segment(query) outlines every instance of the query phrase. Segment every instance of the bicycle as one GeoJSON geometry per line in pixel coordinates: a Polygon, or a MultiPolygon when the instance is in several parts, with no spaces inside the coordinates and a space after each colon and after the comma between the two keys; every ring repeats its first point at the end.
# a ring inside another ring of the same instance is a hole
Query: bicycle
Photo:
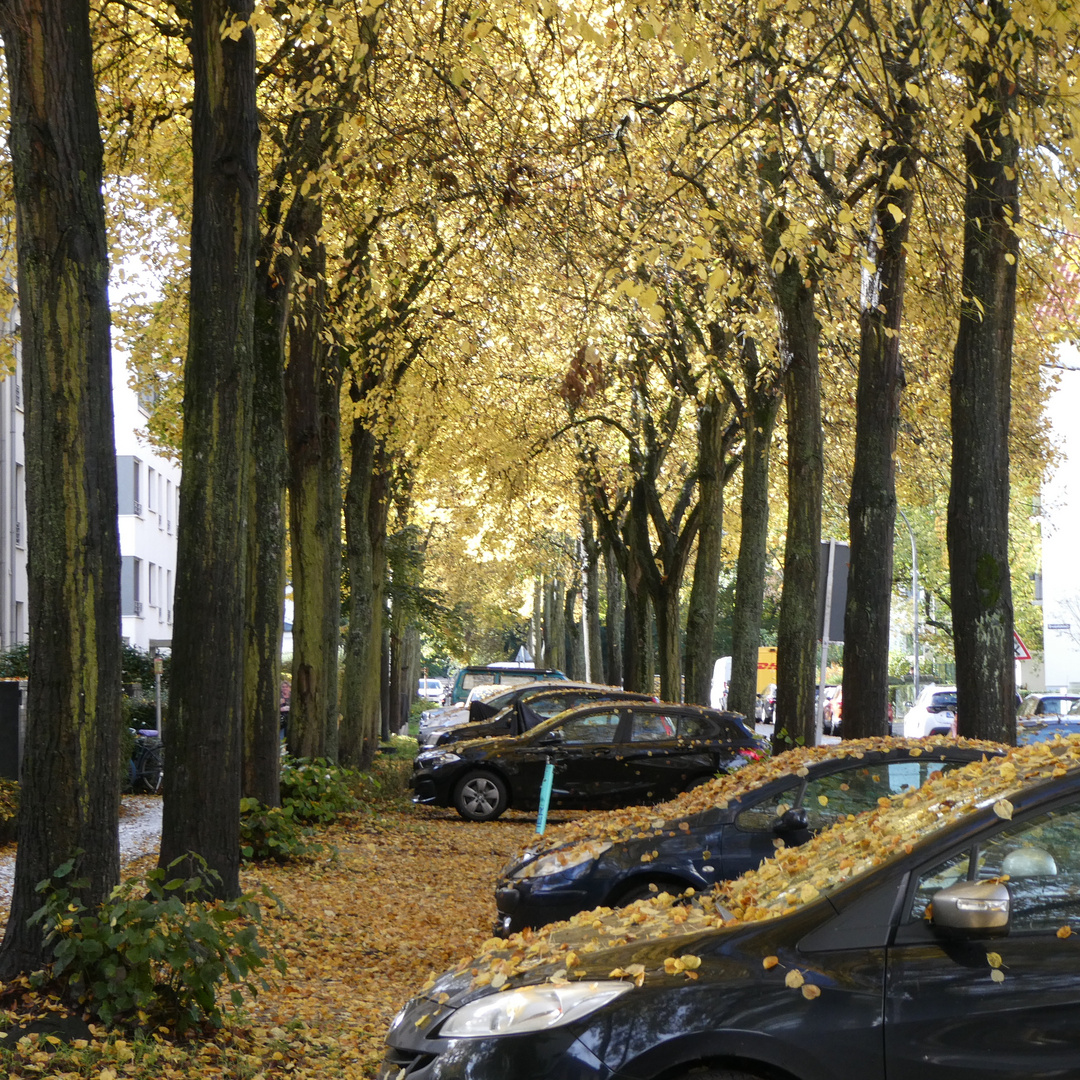
{"type": "Polygon", "coordinates": [[[156,794],[160,792],[163,775],[163,742],[156,731],[135,731],[135,743],[129,765],[129,775],[130,789],[137,793],[156,794]]]}

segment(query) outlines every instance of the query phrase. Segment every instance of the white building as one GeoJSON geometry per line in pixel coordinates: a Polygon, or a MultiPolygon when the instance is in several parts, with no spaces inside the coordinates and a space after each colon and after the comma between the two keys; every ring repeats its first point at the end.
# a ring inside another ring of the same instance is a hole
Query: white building
{"type": "MultiPolygon", "coordinates": [[[[5,651],[28,640],[26,518],[23,396],[21,357],[20,349],[15,348],[15,371],[0,381],[0,651],[5,651]]],[[[3,327],[3,337],[9,338],[14,329],[10,320],[3,327]]]]}
{"type": "Polygon", "coordinates": [[[1061,463],[1042,486],[1042,581],[1045,689],[1049,690],[1080,691],[1080,560],[1077,556],[1077,546],[1080,535],[1080,429],[1076,419],[1080,412],[1080,351],[1074,345],[1064,345],[1059,350],[1061,366],[1059,388],[1049,396],[1047,411],[1061,463]]]}
{"type": "MultiPolygon", "coordinates": [[[[121,596],[123,640],[146,651],[171,644],[174,581],[175,577],[179,467],[153,452],[144,438],[148,412],[130,385],[123,357],[115,354],[113,368],[114,417],[119,505],[118,525],[122,560],[121,596]]],[[[26,550],[26,488],[22,370],[17,348],[15,371],[0,380],[0,652],[28,641],[26,550]]]]}
{"type": "Polygon", "coordinates": [[[117,462],[119,536],[122,562],[121,589],[122,634],[126,642],[147,651],[171,645],[176,562],[180,472],[179,466],[153,452],[144,435],[151,402],[128,385],[129,376],[122,355],[114,355],[113,372],[114,421],[117,462]]]}

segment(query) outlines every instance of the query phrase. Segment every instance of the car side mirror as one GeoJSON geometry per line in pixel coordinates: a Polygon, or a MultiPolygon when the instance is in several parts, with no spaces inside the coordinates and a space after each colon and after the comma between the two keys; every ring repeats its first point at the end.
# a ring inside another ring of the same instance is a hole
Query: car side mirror
{"type": "Polygon", "coordinates": [[[1008,932],[1010,913],[1010,895],[1005,885],[999,882],[962,881],[942,889],[935,893],[932,900],[931,917],[932,924],[936,927],[955,932],[994,936],[1004,935],[1008,932]]]}
{"type": "Polygon", "coordinates": [[[559,743],[563,741],[564,737],[561,731],[556,729],[546,733],[541,741],[545,743],[559,743]]]}
{"type": "Polygon", "coordinates": [[[773,832],[781,835],[809,829],[809,820],[807,810],[803,807],[794,807],[785,811],[773,825],[773,832]]]}

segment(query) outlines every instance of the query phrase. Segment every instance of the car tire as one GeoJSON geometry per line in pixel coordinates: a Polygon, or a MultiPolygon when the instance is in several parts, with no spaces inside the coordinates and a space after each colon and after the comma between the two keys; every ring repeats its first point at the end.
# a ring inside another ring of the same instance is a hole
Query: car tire
{"type": "Polygon", "coordinates": [[[672,880],[657,879],[655,880],[644,880],[637,882],[620,895],[613,905],[618,907],[625,906],[638,900],[645,899],[655,896],[662,892],[667,892],[676,897],[680,896],[689,887],[683,883],[672,880]]]}
{"type": "Polygon", "coordinates": [[[501,778],[492,772],[478,770],[469,773],[460,780],[454,790],[453,803],[456,810],[466,820],[482,822],[495,820],[505,812],[509,803],[507,786],[501,778]]]}
{"type": "Polygon", "coordinates": [[[700,1066],[678,1076],[676,1080],[762,1080],[758,1074],[749,1073],[741,1070],[718,1067],[700,1066]]]}

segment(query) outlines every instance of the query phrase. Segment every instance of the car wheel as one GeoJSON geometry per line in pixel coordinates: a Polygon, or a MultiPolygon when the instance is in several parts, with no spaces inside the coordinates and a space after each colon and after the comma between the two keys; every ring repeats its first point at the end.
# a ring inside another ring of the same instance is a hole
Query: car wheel
{"type": "Polygon", "coordinates": [[[758,1075],[739,1070],[717,1067],[701,1066],[692,1069],[688,1072],[679,1075],[678,1080],[762,1080],[758,1075]]]}
{"type": "Polygon", "coordinates": [[[651,898],[665,891],[678,898],[689,887],[680,881],[658,879],[650,881],[641,881],[633,885],[616,900],[614,906],[625,906],[638,900],[651,898]]]}
{"type": "Polygon", "coordinates": [[[487,821],[496,820],[508,807],[508,793],[506,785],[502,779],[493,773],[485,771],[476,771],[468,774],[459,782],[454,791],[454,805],[459,814],[465,819],[473,821],[487,821]]]}

